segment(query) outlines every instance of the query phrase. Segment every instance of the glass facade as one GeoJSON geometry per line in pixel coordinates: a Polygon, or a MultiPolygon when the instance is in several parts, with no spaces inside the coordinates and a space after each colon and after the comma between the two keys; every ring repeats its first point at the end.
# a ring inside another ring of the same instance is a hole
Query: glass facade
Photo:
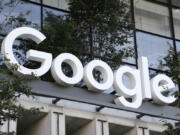
{"type": "MultiPolygon", "coordinates": [[[[167,72],[168,67],[163,65],[166,64],[165,58],[168,54],[170,48],[178,52],[180,51],[180,4],[178,0],[174,0],[170,1],[166,0],[130,0],[130,9],[132,12],[131,17],[133,22],[135,22],[134,37],[128,40],[132,42],[118,49],[124,49],[124,47],[128,47],[131,49],[133,56],[127,57],[122,59],[123,63],[129,65],[137,67],[137,59],[142,56],[148,57],[150,70],[162,72],[167,72]]],[[[53,15],[55,16],[54,18],[68,14],[68,0],[33,0],[29,1],[21,0],[16,0],[14,4],[5,4],[10,0],[1,2],[3,8],[1,9],[0,20],[0,28],[2,28],[0,31],[1,36],[4,37],[8,32],[17,27],[22,26],[29,26],[39,28],[37,29],[42,30],[46,23],[53,21],[53,15]]]]}
{"type": "Polygon", "coordinates": [[[148,58],[149,63],[149,67],[152,68],[161,70],[165,70],[166,68],[161,65],[164,64],[165,64],[164,58],[166,57],[170,48],[170,47],[174,47],[171,45],[173,44],[172,40],[164,38],[149,34],[141,32],[138,32],[136,33],[137,37],[137,41],[138,57],[145,56],[148,58]]]}
{"type": "Polygon", "coordinates": [[[18,0],[11,4],[10,0],[6,0],[8,1],[4,1],[0,4],[2,4],[2,9],[0,13],[0,23],[2,26],[1,34],[6,34],[10,32],[13,29],[17,27],[23,26],[27,26],[39,28],[41,24],[40,10],[40,6],[18,0]]]}
{"type": "Polygon", "coordinates": [[[68,3],[67,5],[68,1],[69,0],[43,0],[43,4],[46,5],[52,6],[59,9],[68,10],[68,3]]]}
{"type": "Polygon", "coordinates": [[[44,9],[43,7],[43,25],[45,25],[47,23],[51,23],[51,22],[55,20],[53,19],[58,19],[58,17],[61,17],[65,15],[66,14],[68,13],[62,11],[54,10],[50,8],[45,7],[44,9]]]}
{"type": "Polygon", "coordinates": [[[176,42],[176,47],[177,53],[180,53],[180,42],[176,42]]]}
{"type": "Polygon", "coordinates": [[[160,5],[156,4],[143,0],[135,0],[134,2],[135,18],[136,28],[142,30],[158,34],[161,34],[165,36],[169,36],[171,35],[170,30],[170,25],[169,16],[168,7],[167,7],[160,5]]]}
{"type": "MultiPolygon", "coordinates": [[[[160,66],[163,61],[163,58],[168,55],[169,46],[179,48],[176,44],[175,40],[180,41],[180,14],[179,1],[175,0],[171,1],[171,5],[165,0],[131,0],[131,4],[133,4],[131,11],[134,11],[132,17],[135,23],[135,28],[134,32],[135,34],[134,39],[130,39],[131,44],[127,45],[134,49],[134,57],[126,58],[123,61],[127,64],[137,66],[136,59],[141,56],[147,56],[149,59],[149,65],[152,70],[159,70],[163,71],[167,68],[160,66]]],[[[60,16],[68,13],[68,5],[66,0],[32,0],[28,2],[17,0],[15,4],[11,5],[6,5],[4,0],[2,3],[4,7],[1,12],[0,19],[1,24],[5,24],[10,27],[2,26],[1,36],[4,36],[12,29],[21,25],[24,26],[29,26],[33,25],[33,27],[37,27],[42,30],[44,24],[48,21],[47,14],[51,13],[57,16],[60,16]],[[18,24],[18,22],[13,22],[13,17],[19,17],[24,16],[26,20],[22,20],[22,24],[18,24]],[[8,20],[9,22],[5,22],[8,20]]]]}
{"type": "Polygon", "coordinates": [[[180,39],[180,9],[176,8],[174,8],[172,9],[173,15],[174,28],[175,34],[175,38],[180,39]]]}

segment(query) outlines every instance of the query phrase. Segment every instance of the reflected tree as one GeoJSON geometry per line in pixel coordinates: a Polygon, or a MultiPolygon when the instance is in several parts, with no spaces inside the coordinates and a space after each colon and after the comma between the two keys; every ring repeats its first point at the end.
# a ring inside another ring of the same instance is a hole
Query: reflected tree
{"type": "MultiPolygon", "coordinates": [[[[23,46],[26,46],[26,49],[23,48],[25,52],[30,48],[52,53],[54,58],[61,53],[66,52],[71,53],[77,56],[81,61],[84,66],[88,62],[93,59],[100,59],[106,62],[115,70],[122,62],[122,58],[133,57],[134,55],[134,47],[130,46],[131,42],[129,40],[132,36],[132,31],[133,25],[131,19],[129,4],[129,0],[115,0],[111,1],[105,0],[70,0],[69,5],[69,12],[63,14],[61,13],[58,15],[50,11],[45,12],[44,24],[42,32],[46,35],[47,39],[40,44],[39,46],[35,45],[31,42],[25,42],[23,46]]],[[[26,61],[26,66],[35,67],[39,64],[26,61]]],[[[41,79],[52,81],[49,73],[41,79]]],[[[67,75],[72,74],[72,71],[66,66],[65,71],[67,75]]]]}
{"type": "MultiPolygon", "coordinates": [[[[17,99],[22,95],[30,96],[31,94],[31,89],[27,84],[27,79],[20,77],[15,77],[11,76],[11,74],[2,63],[2,59],[1,59],[0,80],[0,126],[4,125],[4,121],[15,120],[15,121],[20,118],[21,118],[22,115],[24,110],[22,106],[17,104],[17,99]]],[[[3,37],[4,36],[13,29],[18,27],[25,26],[37,27],[37,25],[33,23],[29,20],[27,18],[31,11],[27,9],[27,11],[21,12],[17,13],[19,14],[14,15],[14,10],[21,4],[27,4],[21,0],[1,0],[0,3],[0,18],[1,16],[0,25],[0,33],[3,37]]],[[[14,50],[17,57],[18,58],[19,58],[23,55],[19,49],[19,44],[15,44],[14,46],[14,50]]],[[[10,132],[6,133],[0,131],[0,135],[12,135],[16,134],[14,132],[10,132]]],[[[29,110],[34,112],[40,110],[36,108],[32,109],[29,110]]],[[[14,64],[12,67],[15,67],[14,70],[17,70],[17,68],[14,64]]],[[[1,43],[3,39],[2,37],[1,41],[1,43]]]]}
{"type": "MultiPolygon", "coordinates": [[[[170,47],[169,52],[168,50],[168,54],[164,59],[165,63],[161,65],[166,66],[168,67],[167,72],[168,70],[168,76],[170,76],[178,87],[179,88],[180,88],[180,52],[175,53],[174,48],[170,47]]],[[[169,123],[164,124],[168,126],[168,129],[163,133],[166,135],[179,135],[180,131],[180,129],[177,127],[176,127],[169,123]]],[[[180,107],[180,89],[177,89],[179,90],[175,92],[177,93],[175,93],[177,98],[176,102],[171,105],[175,106],[180,107]]],[[[179,115],[180,115],[180,114],[176,114],[179,115]]]]}
{"type": "Polygon", "coordinates": [[[129,0],[115,0],[111,1],[107,0],[70,0],[69,5],[70,12],[69,16],[76,25],[75,29],[79,39],[82,43],[82,45],[85,49],[86,54],[89,54],[90,59],[98,58],[103,60],[107,62],[113,68],[119,66],[122,61],[123,57],[127,57],[133,54],[133,49],[126,45],[130,43],[129,38],[132,37],[132,29],[133,25],[131,21],[130,8],[129,0]]]}
{"type": "MultiPolygon", "coordinates": [[[[166,57],[164,57],[164,61],[166,62],[162,63],[160,64],[167,67],[167,75],[171,77],[173,80],[175,84],[177,84],[178,87],[180,87],[180,52],[175,53],[174,48],[170,46],[170,50],[169,48],[168,53],[166,57]]],[[[178,90],[176,95],[178,96],[178,99],[175,104],[179,106],[180,106],[180,99],[179,101],[180,97],[179,92],[178,90]]]]}

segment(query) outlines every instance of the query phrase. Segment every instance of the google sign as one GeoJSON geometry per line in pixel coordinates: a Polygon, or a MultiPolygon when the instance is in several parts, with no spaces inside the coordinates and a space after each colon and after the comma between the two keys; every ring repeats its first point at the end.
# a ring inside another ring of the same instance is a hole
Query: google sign
{"type": "Polygon", "coordinates": [[[72,54],[66,53],[59,54],[53,61],[52,59],[52,55],[53,54],[35,50],[29,50],[27,53],[27,59],[35,61],[41,62],[41,66],[36,69],[30,69],[23,66],[19,64],[15,57],[13,53],[13,44],[17,37],[24,36],[33,40],[38,44],[42,42],[46,37],[39,31],[32,28],[25,27],[21,27],[16,29],[9,33],[3,41],[1,50],[3,57],[5,63],[10,70],[12,69],[12,65],[18,65],[18,69],[12,72],[16,75],[34,75],[39,77],[45,74],[51,67],[51,72],[54,79],[59,85],[67,86],[72,86],[76,84],[82,80],[87,84],[88,90],[92,90],[96,92],[102,92],[112,87],[112,85],[119,96],[114,100],[116,104],[122,105],[126,107],[137,108],[141,106],[143,99],[153,99],[156,103],[161,104],[168,104],[172,103],[177,99],[173,96],[167,96],[163,95],[163,91],[171,91],[175,86],[171,79],[166,75],[160,74],[156,76],[150,80],[149,76],[148,61],[146,57],[142,57],[138,59],[138,69],[133,69],[127,66],[122,66],[117,69],[114,73],[108,64],[100,60],[93,60],[87,64],[84,68],[82,64],[78,58],[72,54]],[[64,74],[62,70],[62,64],[64,62],[70,65],[73,72],[73,76],[69,77],[64,74]],[[102,84],[96,81],[93,75],[93,70],[95,69],[101,72],[103,79],[102,84]],[[127,88],[123,81],[123,75],[127,75],[131,81],[133,88],[127,88]],[[132,102],[127,100],[128,97],[132,98],[132,102]]]}

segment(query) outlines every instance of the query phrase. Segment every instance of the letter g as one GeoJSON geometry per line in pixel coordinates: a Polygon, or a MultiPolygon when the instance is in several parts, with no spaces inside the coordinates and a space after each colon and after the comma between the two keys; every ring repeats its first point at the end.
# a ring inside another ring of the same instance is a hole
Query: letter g
{"type": "Polygon", "coordinates": [[[3,58],[3,59],[7,67],[11,70],[13,65],[17,65],[17,70],[13,70],[12,72],[16,75],[34,75],[37,77],[41,76],[47,72],[50,68],[52,63],[52,54],[44,52],[33,50],[29,50],[27,53],[27,59],[30,60],[41,62],[41,67],[40,67],[36,69],[30,69],[23,66],[19,64],[19,63],[16,59],[13,53],[13,44],[16,39],[16,38],[21,36],[29,38],[36,42],[38,44],[42,42],[46,37],[40,32],[39,31],[32,28],[24,27],[19,27],[21,28],[17,28],[9,33],[5,38],[2,43],[1,51],[3,58]]]}

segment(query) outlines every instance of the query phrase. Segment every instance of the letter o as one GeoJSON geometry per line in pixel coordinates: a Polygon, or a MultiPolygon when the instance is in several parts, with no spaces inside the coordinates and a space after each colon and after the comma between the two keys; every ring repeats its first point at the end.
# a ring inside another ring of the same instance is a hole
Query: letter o
{"type": "Polygon", "coordinates": [[[79,59],[75,56],[71,54],[67,53],[63,53],[59,55],[53,60],[53,62],[51,68],[51,72],[53,77],[58,84],[65,86],[72,86],[80,81],[83,77],[83,67],[79,59]],[[73,77],[68,77],[63,73],[62,68],[62,63],[64,62],[70,65],[73,71],[73,77]]]}
{"type": "Polygon", "coordinates": [[[89,90],[93,90],[96,91],[101,92],[108,89],[112,86],[113,82],[113,73],[110,67],[104,62],[100,60],[94,60],[92,61],[85,66],[84,71],[84,75],[83,79],[87,86],[89,90]],[[93,75],[93,70],[95,69],[99,70],[102,74],[103,78],[103,83],[100,83],[96,81],[93,75]]]}

